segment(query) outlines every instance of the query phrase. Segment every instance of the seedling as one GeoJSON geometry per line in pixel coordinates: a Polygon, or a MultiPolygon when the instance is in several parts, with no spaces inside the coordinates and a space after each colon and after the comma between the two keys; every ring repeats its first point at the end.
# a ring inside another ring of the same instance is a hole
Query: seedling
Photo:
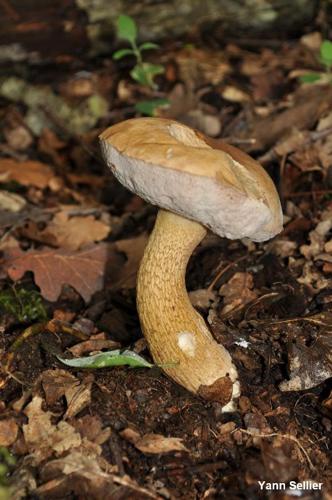
{"type": "Polygon", "coordinates": [[[18,321],[22,323],[31,322],[37,320],[47,320],[47,313],[40,295],[36,290],[29,290],[22,288],[17,289],[14,287],[0,292],[0,309],[3,312],[12,316],[18,321]]]}
{"type": "Polygon", "coordinates": [[[130,44],[131,48],[118,49],[113,55],[113,60],[119,60],[127,56],[134,56],[136,59],[136,63],[134,67],[130,72],[131,77],[140,84],[151,88],[155,90],[157,87],[153,79],[158,75],[164,73],[164,66],[143,61],[143,51],[156,49],[160,46],[151,42],[146,42],[139,45],[137,43],[137,38],[138,30],[134,19],[126,15],[119,15],[117,22],[117,34],[118,38],[125,40],[130,44]]]}
{"type": "Polygon", "coordinates": [[[300,77],[300,81],[304,83],[315,83],[320,81],[323,83],[328,83],[332,84],[332,76],[331,72],[332,64],[332,42],[328,40],[324,40],[321,45],[318,59],[324,68],[324,71],[320,72],[314,72],[303,75],[300,77]]]}

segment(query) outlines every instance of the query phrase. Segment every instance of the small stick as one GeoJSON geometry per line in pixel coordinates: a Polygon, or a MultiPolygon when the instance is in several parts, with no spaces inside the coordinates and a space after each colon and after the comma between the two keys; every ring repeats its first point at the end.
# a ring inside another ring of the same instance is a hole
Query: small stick
{"type": "Polygon", "coordinates": [[[316,469],[311,460],[308,453],[298,439],[294,436],[290,434],[273,433],[265,434],[256,433],[240,428],[239,429],[235,429],[232,433],[236,432],[238,430],[243,433],[247,434],[253,437],[266,438],[277,437],[281,437],[281,438],[290,440],[296,443],[299,448],[306,459],[311,470],[315,472],[316,469]]]}

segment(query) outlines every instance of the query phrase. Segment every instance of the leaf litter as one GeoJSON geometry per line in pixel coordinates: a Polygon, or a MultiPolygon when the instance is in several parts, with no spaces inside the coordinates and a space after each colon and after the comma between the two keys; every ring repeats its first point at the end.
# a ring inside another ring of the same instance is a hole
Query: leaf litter
{"type": "Polygon", "coordinates": [[[326,499],[332,490],[329,472],[331,439],[331,307],[332,303],[331,218],[331,86],[303,85],[297,79],[312,63],[322,41],[315,31],[290,44],[286,42],[272,50],[261,41],[255,50],[232,41],[219,50],[164,43],[160,62],[166,66],[158,91],[144,89],[129,80],[127,70],[101,55],[103,63],[82,74],[68,63],[72,73],[61,74],[58,63],[55,78],[8,80],[2,91],[0,165],[1,292],[9,286],[25,286],[41,293],[50,320],[29,326],[1,321],[1,360],[0,445],[8,447],[18,461],[10,481],[14,497],[87,498],[191,498],[194,491],[197,498],[258,498],[257,480],[323,480],[326,499]],[[285,230],[274,241],[260,245],[227,241],[208,235],[190,261],[187,283],[193,305],[205,315],[217,340],[230,350],[241,375],[242,391],[236,414],[222,414],[220,404],[207,404],[180,389],[153,366],[140,330],[135,303],[136,273],[156,214],[119,185],[97,160],[96,136],[107,125],[134,115],[134,105],[140,100],[167,99],[170,104],[157,114],[179,120],[249,151],[264,164],[280,189],[285,217],[285,230]],[[109,369],[85,371],[84,366],[109,365],[109,369]],[[39,101],[48,97],[50,106],[40,108],[39,101]],[[128,370],[133,363],[150,370],[128,370]],[[65,359],[67,351],[75,358],[65,359]]]}

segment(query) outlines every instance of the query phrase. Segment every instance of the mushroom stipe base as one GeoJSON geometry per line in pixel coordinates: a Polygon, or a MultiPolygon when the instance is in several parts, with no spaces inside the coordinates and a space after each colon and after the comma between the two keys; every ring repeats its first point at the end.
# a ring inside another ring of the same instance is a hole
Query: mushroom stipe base
{"type": "Polygon", "coordinates": [[[160,210],[142,260],[138,275],[137,292],[137,303],[142,329],[155,362],[164,366],[162,370],[174,380],[192,392],[200,395],[205,398],[218,401],[225,405],[240,395],[237,371],[227,350],[215,341],[203,319],[191,304],[186,290],[185,277],[188,261],[193,251],[206,234],[206,229],[200,224],[164,210],[160,210]],[[170,363],[177,363],[173,366],[166,366],[170,363]]]}

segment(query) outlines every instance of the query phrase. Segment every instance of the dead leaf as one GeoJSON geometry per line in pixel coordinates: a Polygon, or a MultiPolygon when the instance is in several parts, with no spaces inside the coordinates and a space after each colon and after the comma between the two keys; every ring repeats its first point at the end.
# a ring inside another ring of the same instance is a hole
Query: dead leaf
{"type": "Polygon", "coordinates": [[[17,437],[18,430],[18,426],[13,418],[7,418],[9,419],[0,420],[0,446],[2,446],[6,447],[12,445],[15,441],[17,437]]]}
{"type": "Polygon", "coordinates": [[[220,134],[221,128],[220,118],[200,108],[200,103],[196,94],[182,84],[176,84],[169,95],[169,106],[165,109],[160,108],[158,115],[162,117],[176,119],[185,124],[201,131],[207,135],[214,137],[220,134]]]}
{"type": "Polygon", "coordinates": [[[117,288],[134,288],[136,285],[136,277],[141,259],[142,259],[145,247],[146,247],[148,236],[144,234],[138,237],[124,240],[120,240],[115,243],[115,246],[117,250],[126,254],[127,260],[120,273],[119,280],[112,284],[112,287],[117,288]]]}
{"type": "Polygon", "coordinates": [[[66,143],[58,138],[54,131],[46,127],[44,127],[38,141],[38,150],[43,153],[47,154],[51,158],[53,163],[61,167],[65,166],[65,160],[64,156],[59,153],[59,150],[63,149],[66,145],[66,143]]]}
{"type": "Polygon", "coordinates": [[[318,155],[321,163],[324,169],[327,170],[332,164],[332,134],[330,134],[330,135],[326,137],[324,141],[322,141],[322,142],[317,149],[318,151],[318,155]]]}
{"type": "Polygon", "coordinates": [[[309,138],[309,133],[306,131],[301,131],[296,127],[288,132],[286,136],[279,141],[274,147],[274,151],[281,157],[293,152],[297,150],[302,148],[304,144],[309,138]]]}
{"type": "Polygon", "coordinates": [[[331,329],[323,333],[319,334],[317,338],[311,346],[307,347],[303,336],[297,336],[289,346],[288,358],[289,365],[290,377],[290,381],[283,381],[280,386],[281,391],[293,391],[306,390],[315,387],[332,376],[332,338],[331,329]]]}
{"type": "Polygon", "coordinates": [[[271,248],[273,252],[274,253],[282,258],[284,258],[292,256],[295,252],[297,250],[298,246],[297,242],[289,240],[285,238],[281,239],[278,238],[272,242],[271,248]]]}
{"type": "Polygon", "coordinates": [[[79,381],[76,377],[69,372],[65,370],[59,369],[50,369],[43,372],[41,376],[41,381],[45,394],[45,398],[48,406],[52,406],[72,387],[77,385],[79,381]]]}
{"type": "Polygon", "coordinates": [[[88,352],[96,351],[100,351],[103,349],[113,350],[114,349],[118,349],[122,346],[120,343],[113,340],[107,339],[105,333],[102,332],[91,337],[89,340],[81,342],[72,347],[68,349],[74,357],[78,357],[82,356],[88,352]]]}
{"type": "Polygon", "coordinates": [[[69,492],[78,498],[87,498],[92,500],[117,499],[127,499],[143,500],[152,499],[159,500],[160,496],[149,490],[140,486],[128,476],[117,476],[109,472],[109,464],[99,456],[79,450],[74,450],[64,457],[47,462],[42,469],[41,474],[41,479],[42,483],[33,493],[41,498],[65,498],[69,492]]]}
{"type": "Polygon", "coordinates": [[[81,438],[78,432],[70,425],[67,422],[61,421],[56,425],[52,425],[51,420],[52,416],[51,412],[44,412],[42,409],[42,398],[36,395],[24,411],[30,421],[22,427],[26,444],[35,461],[37,464],[46,458],[54,454],[60,454],[81,444],[81,438]]]}
{"type": "Polygon", "coordinates": [[[212,303],[216,300],[216,293],[212,290],[211,290],[207,288],[205,289],[198,289],[190,292],[189,295],[190,301],[193,306],[196,307],[204,309],[208,309],[212,303]]]}
{"type": "Polygon", "coordinates": [[[34,492],[40,498],[50,497],[55,498],[64,498],[69,491],[74,492],[81,498],[87,498],[96,499],[107,498],[112,489],[112,477],[102,470],[97,460],[98,457],[85,454],[79,450],[73,450],[66,456],[46,462],[42,470],[42,483],[34,492]]]}
{"type": "Polygon", "coordinates": [[[233,86],[226,86],[223,91],[222,93],[222,97],[226,100],[232,102],[239,103],[246,102],[250,101],[250,96],[246,93],[239,89],[233,86]]]}
{"type": "Polygon", "coordinates": [[[81,249],[89,244],[103,240],[107,237],[111,229],[109,224],[97,219],[92,215],[84,216],[75,216],[71,217],[67,210],[58,212],[42,232],[34,222],[30,222],[24,229],[24,235],[32,239],[46,244],[47,245],[59,247],[73,251],[81,249]]]}
{"type": "Polygon", "coordinates": [[[179,69],[179,79],[185,82],[188,88],[197,88],[207,84],[219,85],[231,71],[231,66],[225,61],[225,57],[223,53],[218,51],[212,52],[211,50],[207,51],[193,47],[190,47],[179,50],[175,55],[175,60],[179,69]]]}
{"type": "Polygon", "coordinates": [[[78,419],[73,420],[72,424],[80,433],[82,437],[84,437],[91,442],[100,445],[104,443],[110,437],[111,431],[110,427],[103,428],[101,418],[97,415],[86,415],[78,419]]]}
{"type": "Polygon", "coordinates": [[[200,109],[194,109],[189,111],[185,114],[179,117],[181,122],[191,127],[199,130],[208,136],[215,137],[219,135],[221,131],[221,126],[220,119],[216,116],[204,112],[200,109]]]}
{"type": "Polygon", "coordinates": [[[301,284],[309,286],[312,290],[313,293],[317,293],[317,291],[325,288],[329,286],[330,280],[326,279],[317,268],[314,263],[310,260],[305,263],[302,269],[302,275],[296,280],[301,284]]]}
{"type": "Polygon", "coordinates": [[[290,449],[289,443],[279,439],[274,439],[272,444],[263,439],[260,444],[261,451],[267,477],[273,481],[280,481],[285,483],[289,482],[292,478],[297,477],[299,466],[299,461],[294,454],[293,445],[290,449]]]}
{"type": "Polygon", "coordinates": [[[295,95],[295,101],[293,105],[280,113],[257,120],[253,125],[252,129],[240,134],[242,138],[246,138],[255,137],[255,142],[250,148],[250,150],[265,150],[272,146],[296,127],[302,130],[311,129],[318,119],[323,113],[331,108],[332,100],[332,86],[322,87],[318,88],[312,88],[300,89],[295,95]]]}
{"type": "Polygon", "coordinates": [[[76,415],[91,403],[91,391],[93,380],[93,375],[89,374],[83,381],[71,386],[66,390],[65,395],[68,407],[66,412],[63,419],[68,419],[73,417],[76,415]]]}
{"type": "Polygon", "coordinates": [[[307,260],[316,256],[324,250],[326,236],[332,228],[332,210],[325,210],[321,215],[321,221],[317,225],[315,229],[309,233],[310,245],[301,245],[300,250],[301,254],[305,256],[307,260]]]}
{"type": "Polygon", "coordinates": [[[14,159],[2,158],[0,160],[0,181],[2,182],[15,181],[25,186],[33,186],[42,189],[47,187],[54,174],[51,168],[47,165],[37,161],[30,161],[20,162],[14,159]]]}
{"type": "Polygon", "coordinates": [[[233,276],[226,284],[222,285],[219,291],[220,295],[224,297],[224,306],[221,313],[226,314],[234,309],[242,306],[257,298],[257,293],[251,289],[253,289],[253,279],[252,274],[245,272],[236,272],[233,276]]]}
{"type": "Polygon", "coordinates": [[[144,453],[158,454],[163,453],[167,453],[173,451],[184,451],[188,452],[188,450],[182,443],[183,439],[179,438],[165,437],[159,434],[147,434],[142,436],[134,430],[129,428],[127,428],[120,432],[120,435],[125,439],[133,444],[136,448],[144,453]]]}
{"type": "Polygon", "coordinates": [[[319,51],[322,41],[322,35],[319,31],[315,31],[310,33],[303,35],[300,39],[301,44],[313,51],[319,51]]]}
{"type": "Polygon", "coordinates": [[[72,252],[68,250],[61,250],[45,249],[41,250],[24,252],[15,250],[6,254],[4,266],[10,278],[15,281],[21,279],[27,271],[33,271],[36,283],[40,288],[42,294],[48,301],[56,301],[60,295],[63,285],[67,284],[73,287],[83,298],[87,303],[90,299],[92,294],[103,288],[103,276],[107,258],[108,249],[106,245],[99,244],[78,252],[72,252]]]}
{"type": "Polygon", "coordinates": [[[20,212],[27,204],[26,200],[21,196],[17,194],[4,190],[0,190],[0,213],[3,211],[7,211],[11,212],[16,213],[20,212]]]}
{"type": "Polygon", "coordinates": [[[7,142],[10,147],[15,150],[21,151],[26,149],[31,146],[33,142],[33,138],[30,132],[24,125],[18,125],[13,128],[8,129],[4,128],[3,132],[7,142]]]}

